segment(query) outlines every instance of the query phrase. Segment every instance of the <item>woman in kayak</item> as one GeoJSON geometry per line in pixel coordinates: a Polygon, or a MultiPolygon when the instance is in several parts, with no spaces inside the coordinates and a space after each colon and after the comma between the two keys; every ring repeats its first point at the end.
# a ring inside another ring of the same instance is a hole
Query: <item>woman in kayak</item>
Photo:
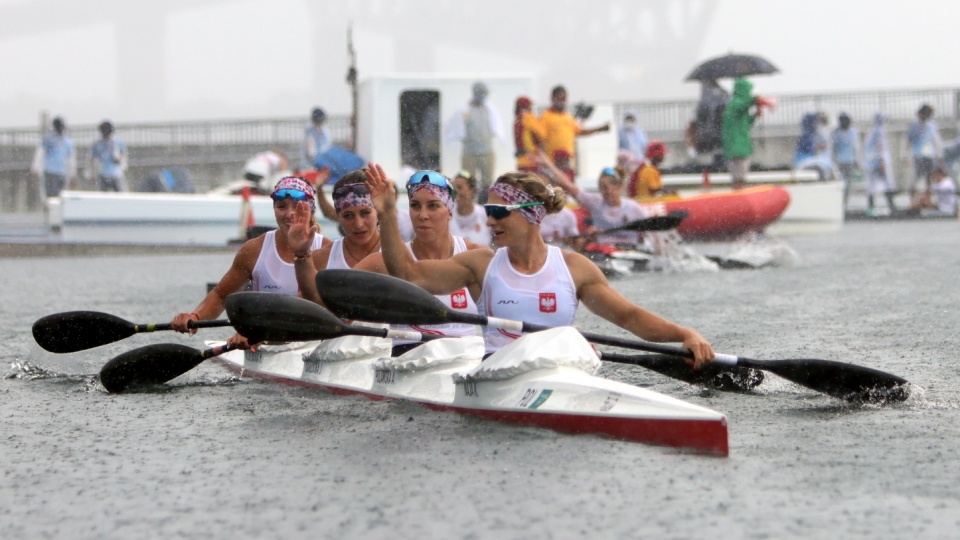
{"type": "Polygon", "coordinates": [[[378,216],[364,181],[366,176],[360,169],[346,174],[335,183],[332,192],[333,204],[343,237],[317,250],[313,248],[315,238],[319,233],[319,226],[309,219],[311,209],[307,204],[296,206],[287,240],[289,249],[295,254],[294,265],[302,297],[315,302],[319,301],[314,280],[317,269],[352,269],[367,256],[379,250],[381,241],[378,216]]]}
{"type": "MultiPolygon", "coordinates": [[[[585,191],[573,182],[541,154],[541,164],[551,183],[556,184],[576,199],[581,204],[589,210],[592,222],[593,230],[605,230],[622,226],[632,221],[648,218],[649,214],[639,203],[623,196],[623,183],[622,170],[607,167],[603,169],[598,180],[598,193],[585,191]]],[[[634,231],[621,231],[614,233],[600,235],[596,241],[602,244],[625,244],[631,247],[644,243],[642,234],[634,231]]]]}
{"type": "MultiPolygon", "coordinates": [[[[409,200],[409,216],[414,227],[414,238],[404,245],[415,260],[442,260],[469,250],[481,250],[490,252],[489,248],[450,234],[450,225],[455,209],[455,200],[459,194],[450,180],[435,171],[418,171],[411,176],[406,186],[409,200]]],[[[393,328],[451,336],[467,336],[476,335],[476,328],[472,325],[453,323],[449,324],[409,327],[396,326],[393,328]]],[[[439,300],[452,309],[476,314],[478,312],[474,297],[464,288],[436,296],[439,300]]],[[[290,234],[291,247],[298,249],[307,243],[309,235],[309,208],[305,205],[298,205],[296,218],[290,234]]],[[[297,275],[305,297],[321,304],[315,283],[316,270],[307,264],[299,265],[297,275]]],[[[381,253],[375,251],[351,268],[387,274],[387,270],[381,253]]],[[[395,341],[393,355],[398,356],[420,343],[395,341]]],[[[364,184],[354,184],[366,192],[367,188],[364,184]]]]}
{"type": "Polygon", "coordinates": [[[480,245],[489,246],[491,239],[489,229],[486,225],[486,217],[481,205],[477,204],[477,179],[468,171],[464,170],[459,172],[452,182],[456,195],[455,200],[456,206],[451,226],[454,233],[480,245]]]}
{"type": "MultiPolygon", "coordinates": [[[[316,219],[316,193],[312,185],[299,177],[288,176],[279,181],[271,194],[277,225],[277,229],[245,242],[236,255],[231,266],[218,283],[192,311],[178,314],[170,322],[175,331],[194,333],[188,326],[189,321],[209,320],[217,317],[224,311],[224,302],[227,296],[242,289],[250,281],[254,290],[296,296],[299,292],[295,270],[296,254],[289,248],[287,235],[293,222],[297,203],[302,202],[310,221],[318,232],[310,240],[310,249],[318,249],[330,245],[331,241],[320,235],[316,219]]],[[[249,345],[243,336],[236,334],[227,341],[246,349],[249,345]]]]}
{"type": "MultiPolygon", "coordinates": [[[[523,172],[508,173],[499,177],[489,191],[488,202],[484,207],[497,251],[470,250],[444,260],[416,260],[404,246],[398,231],[395,194],[380,165],[370,164],[366,170],[367,185],[381,218],[384,262],[390,274],[411,282],[435,294],[447,294],[465,287],[478,302],[478,308],[483,315],[523,321],[552,327],[573,325],[577,306],[581,301],[594,313],[646,340],[658,342],[681,342],[694,353],[696,368],[715,357],[711,346],[696,330],[678,325],[633,304],[609,285],[599,268],[582,255],[546,245],[540,234],[540,223],[546,214],[558,212],[563,206],[566,196],[562,190],[546,186],[535,173],[523,172]]],[[[520,336],[505,331],[487,328],[485,334],[487,352],[495,351],[520,336]]]]}

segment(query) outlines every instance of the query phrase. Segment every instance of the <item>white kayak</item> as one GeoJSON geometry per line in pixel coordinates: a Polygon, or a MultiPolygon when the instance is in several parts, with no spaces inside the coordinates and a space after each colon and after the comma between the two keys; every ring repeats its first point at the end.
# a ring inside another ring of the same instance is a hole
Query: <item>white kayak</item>
{"type": "Polygon", "coordinates": [[[565,327],[525,335],[481,362],[485,347],[480,337],[438,339],[426,343],[399,357],[390,358],[391,339],[347,336],[321,342],[305,342],[260,346],[257,351],[232,351],[216,358],[223,364],[241,374],[301,386],[324,388],[337,394],[360,394],[373,399],[403,399],[434,409],[547,428],[565,432],[604,435],[620,439],[683,448],[726,456],[728,452],[727,418],[721,413],[649,390],[594,376],[601,363],[590,344],[573,328],[565,327]]]}

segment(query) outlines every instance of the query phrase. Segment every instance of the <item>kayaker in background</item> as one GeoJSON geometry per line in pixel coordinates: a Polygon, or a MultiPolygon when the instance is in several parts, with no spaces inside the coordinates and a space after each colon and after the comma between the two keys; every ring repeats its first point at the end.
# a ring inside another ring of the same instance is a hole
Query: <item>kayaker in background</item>
{"type": "MultiPolygon", "coordinates": [[[[540,234],[540,225],[545,215],[558,212],[564,206],[565,195],[562,190],[547,185],[535,174],[527,172],[508,173],[500,176],[491,188],[485,209],[497,252],[484,249],[469,250],[444,260],[417,260],[403,244],[397,225],[395,193],[380,166],[371,163],[366,171],[368,187],[382,220],[383,258],[390,274],[409,281],[435,294],[447,294],[466,288],[477,301],[481,314],[554,327],[572,325],[580,302],[598,315],[644,339],[659,342],[681,342],[694,353],[694,367],[713,360],[714,354],[711,345],[693,329],[678,325],[633,304],[609,285],[599,268],[582,255],[545,244],[540,234]]],[[[487,352],[495,351],[520,336],[505,331],[487,328],[485,334],[487,352]]]]}
{"type": "MultiPolygon", "coordinates": [[[[316,228],[309,242],[309,249],[319,249],[330,244],[330,240],[319,234],[319,228],[316,224],[316,210],[315,191],[309,183],[298,177],[289,176],[280,180],[271,194],[277,225],[277,229],[245,242],[238,251],[231,266],[218,283],[192,311],[178,314],[171,321],[172,328],[179,332],[196,333],[188,327],[188,321],[209,320],[217,318],[224,311],[224,302],[227,296],[242,289],[250,281],[254,290],[297,296],[299,292],[295,270],[295,265],[298,255],[289,247],[288,234],[294,221],[296,202],[302,202],[309,211],[309,220],[316,228]]],[[[251,344],[239,333],[228,339],[228,344],[249,348],[251,344]]]]}
{"type": "Polygon", "coordinates": [[[486,218],[482,205],[476,204],[477,190],[477,180],[469,171],[461,170],[452,180],[456,195],[455,199],[456,207],[450,229],[453,234],[480,245],[489,246],[491,242],[490,230],[486,225],[486,218]]]}
{"type": "Polygon", "coordinates": [[[634,199],[641,200],[675,193],[675,191],[664,189],[659,166],[664,161],[667,149],[663,141],[654,141],[649,144],[644,160],[631,176],[627,186],[627,195],[634,199]]]}
{"type": "MultiPolygon", "coordinates": [[[[623,196],[623,171],[608,167],[602,170],[598,182],[599,193],[590,192],[582,189],[571,181],[544,158],[542,163],[549,180],[567,192],[589,211],[593,226],[587,232],[599,231],[619,227],[633,221],[649,217],[648,213],[639,203],[623,196]]],[[[634,231],[620,231],[610,234],[600,234],[595,241],[604,244],[627,244],[633,247],[644,242],[641,233],[634,231]]]]}

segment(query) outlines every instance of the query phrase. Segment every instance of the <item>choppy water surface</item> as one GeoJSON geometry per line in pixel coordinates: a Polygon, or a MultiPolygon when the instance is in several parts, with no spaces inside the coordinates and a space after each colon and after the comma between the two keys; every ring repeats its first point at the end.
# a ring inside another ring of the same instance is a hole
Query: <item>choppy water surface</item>
{"type": "MultiPolygon", "coordinates": [[[[3,427],[0,442],[4,472],[0,493],[0,538],[322,538],[326,537],[419,538],[643,537],[648,538],[952,538],[960,528],[960,372],[956,352],[960,347],[960,225],[953,221],[848,224],[840,234],[787,239],[801,257],[795,266],[760,270],[641,275],[616,281],[615,287],[647,308],[697,327],[720,351],[755,358],[827,358],[871,366],[906,377],[919,387],[907,403],[889,406],[854,407],[769,376],[759,392],[749,395],[707,392],[634,367],[605,366],[604,375],[638,384],[724,412],[729,418],[731,457],[715,458],[589,436],[574,436],[430,411],[403,402],[378,402],[236,378],[208,362],[162,391],[118,396],[105,394],[94,376],[107,359],[146,343],[179,342],[202,348],[202,338],[226,337],[228,330],[216,329],[191,337],[163,333],[139,335],[96,350],[57,356],[38,349],[28,331],[34,320],[50,313],[79,309],[106,311],[135,322],[167,321],[174,312],[191,308],[230,263],[231,255],[0,260],[0,333],[6,345],[0,356],[9,378],[0,382],[3,427]]],[[[580,322],[593,331],[619,333],[585,312],[580,322]]]]}

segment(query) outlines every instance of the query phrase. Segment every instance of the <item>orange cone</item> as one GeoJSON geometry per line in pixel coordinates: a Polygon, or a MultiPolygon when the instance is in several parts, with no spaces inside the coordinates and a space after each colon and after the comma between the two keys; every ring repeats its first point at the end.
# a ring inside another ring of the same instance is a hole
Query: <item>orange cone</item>
{"type": "Polygon", "coordinates": [[[241,206],[239,224],[239,238],[243,239],[247,237],[247,230],[255,225],[255,221],[253,209],[250,199],[250,189],[248,186],[244,186],[241,191],[242,202],[241,206]]]}

